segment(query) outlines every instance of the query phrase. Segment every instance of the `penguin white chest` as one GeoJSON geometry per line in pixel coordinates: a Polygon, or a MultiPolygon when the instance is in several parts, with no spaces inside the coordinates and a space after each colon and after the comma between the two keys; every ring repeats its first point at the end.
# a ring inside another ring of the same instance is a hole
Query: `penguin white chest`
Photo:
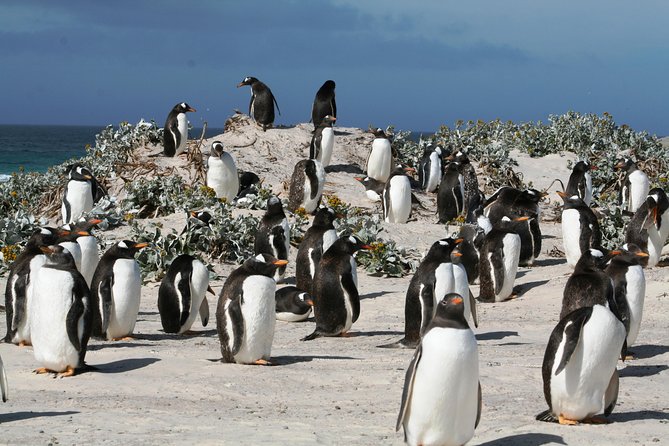
{"type": "Polygon", "coordinates": [[[258,275],[252,275],[245,279],[242,286],[243,296],[243,301],[241,308],[244,324],[244,333],[239,352],[234,356],[236,363],[252,363],[259,359],[270,360],[271,350],[274,334],[276,319],[276,309],[275,300],[276,282],[271,278],[258,275]]]}
{"type": "MultiPolygon", "coordinates": [[[[198,316],[200,307],[207,291],[209,284],[209,274],[207,268],[198,260],[192,260],[192,273],[190,283],[190,299],[189,316],[185,323],[180,327],[179,334],[184,333],[190,329],[198,316]]],[[[179,297],[180,312],[184,311],[182,296],[178,293],[179,297]]],[[[178,289],[178,283],[181,278],[180,272],[175,279],[175,289],[178,289]]]]}
{"type": "Polygon", "coordinates": [[[216,198],[225,198],[230,204],[236,196],[239,190],[239,181],[237,169],[234,161],[230,153],[224,152],[221,157],[210,156],[208,160],[208,166],[206,183],[208,187],[212,188],[216,193],[216,198]]]}
{"type": "Polygon", "coordinates": [[[585,188],[585,190],[583,200],[586,203],[589,207],[592,200],[592,177],[589,171],[584,174],[585,188]]]}
{"type": "Polygon", "coordinates": [[[441,181],[442,171],[441,160],[439,156],[436,152],[432,152],[429,157],[430,161],[429,177],[425,188],[427,192],[434,192],[437,188],[441,181]]]}
{"type": "Polygon", "coordinates": [[[388,139],[380,138],[375,138],[372,144],[372,148],[367,163],[367,175],[381,182],[386,182],[390,174],[392,159],[392,153],[390,141],[388,139]]]}
{"type": "Polygon", "coordinates": [[[448,293],[455,292],[455,283],[453,271],[453,264],[450,262],[446,262],[440,264],[436,269],[434,273],[435,277],[434,299],[433,316],[438,304],[448,293]]]}
{"type": "Polygon", "coordinates": [[[175,155],[186,152],[186,148],[188,136],[188,121],[185,113],[179,113],[177,116],[177,127],[180,134],[180,138],[179,145],[176,149],[175,155]]]}
{"type": "Polygon", "coordinates": [[[68,241],[59,243],[59,245],[68,250],[72,256],[74,260],[77,270],[81,272],[82,266],[82,253],[80,245],[76,242],[68,241]]]}
{"type": "Polygon", "coordinates": [[[406,223],[411,213],[411,187],[409,178],[403,175],[397,175],[391,178],[384,191],[385,206],[385,221],[391,223],[406,223]]]}
{"type": "Polygon", "coordinates": [[[112,305],[109,324],[107,334],[107,338],[118,338],[130,335],[133,332],[140,306],[141,282],[140,270],[137,262],[133,259],[118,259],[114,264],[113,269],[114,283],[112,287],[112,305]]]}
{"type": "Polygon", "coordinates": [[[334,145],[334,131],[332,127],[327,127],[322,130],[321,145],[321,150],[318,159],[322,164],[324,168],[330,165],[330,163],[334,145]]]}
{"type": "Polygon", "coordinates": [[[93,209],[93,197],[92,184],[88,181],[82,181],[70,180],[67,184],[65,193],[61,209],[63,221],[64,224],[76,222],[83,214],[93,209]]]}
{"type": "MultiPolygon", "coordinates": [[[[17,343],[24,341],[30,343],[31,341],[31,326],[30,321],[33,295],[35,288],[35,279],[38,272],[46,262],[46,255],[38,255],[32,258],[29,265],[30,273],[29,282],[25,291],[25,309],[26,313],[21,321],[18,321],[17,332],[12,342],[17,343]]],[[[16,306],[16,301],[14,300],[12,305],[16,306]]],[[[16,318],[16,308],[14,308],[14,314],[16,318]]],[[[19,279],[15,275],[13,279],[19,279]]]]}
{"type": "Polygon", "coordinates": [[[625,276],[627,283],[626,295],[629,311],[630,322],[629,325],[629,332],[627,338],[628,347],[631,347],[636,341],[639,331],[642,318],[645,295],[646,283],[643,268],[639,265],[633,265],[628,270],[625,276]]]}
{"type": "Polygon", "coordinates": [[[317,184],[317,189],[314,194],[312,192],[311,183],[306,175],[304,181],[303,207],[307,213],[313,213],[317,207],[321,197],[325,181],[325,172],[322,164],[318,160],[313,160],[315,165],[317,184]],[[313,194],[313,198],[311,198],[313,194]]]}
{"type": "Polygon", "coordinates": [[[581,255],[580,242],[581,230],[580,213],[575,209],[567,209],[562,212],[562,230],[564,250],[567,262],[570,266],[574,267],[578,261],[581,255]]]}
{"type": "Polygon", "coordinates": [[[628,211],[634,212],[644,203],[648,194],[650,185],[649,180],[646,174],[640,170],[636,170],[629,175],[630,188],[629,193],[629,204],[628,211]]]}
{"type": "Polygon", "coordinates": [[[95,270],[99,262],[99,251],[96,237],[91,236],[78,237],[77,242],[81,250],[81,267],[80,271],[86,282],[90,286],[95,270]]]}
{"type": "Polygon", "coordinates": [[[521,244],[520,235],[513,233],[509,233],[504,236],[503,241],[504,269],[504,282],[499,293],[495,295],[495,301],[503,301],[510,297],[512,293],[518,266],[520,254],[521,244]]]}

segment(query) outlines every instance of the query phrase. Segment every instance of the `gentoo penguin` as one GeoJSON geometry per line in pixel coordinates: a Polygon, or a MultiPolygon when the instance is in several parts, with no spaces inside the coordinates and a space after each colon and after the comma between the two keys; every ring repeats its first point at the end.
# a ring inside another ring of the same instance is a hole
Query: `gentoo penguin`
{"type": "Polygon", "coordinates": [[[133,256],[141,249],[146,247],[149,243],[137,243],[132,241],[124,240],[116,243],[103,254],[93,277],[91,290],[93,305],[93,336],[105,338],[109,340],[121,340],[130,338],[134,328],[139,310],[141,289],[141,279],[139,265],[133,256]]]}
{"type": "Polygon", "coordinates": [[[627,332],[626,347],[631,347],[636,341],[642,319],[646,285],[645,275],[639,261],[649,256],[632,243],[624,246],[619,255],[614,256],[604,272],[613,280],[614,293],[617,307],[627,332]]]}
{"type": "Polygon", "coordinates": [[[298,208],[303,207],[305,211],[310,214],[314,212],[320,203],[322,193],[325,182],[325,172],[322,165],[319,161],[312,159],[299,161],[295,166],[291,179],[289,193],[289,203],[288,208],[291,212],[295,212],[298,208]]]}
{"type": "Polygon", "coordinates": [[[315,274],[313,299],[316,327],[313,333],[302,339],[304,341],[311,340],[323,336],[345,336],[359,316],[360,304],[357,283],[356,263],[353,254],[360,249],[369,249],[369,246],[364,244],[354,236],[345,236],[338,239],[323,255],[315,274]]]}
{"type": "Polygon", "coordinates": [[[92,324],[92,309],[90,291],[81,273],[77,270],[72,257],[66,249],[61,246],[41,247],[49,258],[44,266],[36,273],[30,311],[31,336],[35,360],[42,366],[35,373],[57,372],[61,376],[72,376],[77,368],[83,367],[92,324]]]}
{"type": "Polygon", "coordinates": [[[603,410],[606,417],[613,411],[617,400],[619,379],[616,364],[624,344],[626,334],[624,326],[615,313],[615,301],[608,300],[609,309],[605,304],[598,304],[577,309],[563,317],[552,331],[547,345],[542,366],[542,373],[545,399],[549,409],[537,415],[536,419],[542,421],[553,421],[558,420],[560,424],[597,423],[606,423],[606,419],[594,416],[603,410]]]}
{"type": "Polygon", "coordinates": [[[406,373],[401,405],[395,430],[404,429],[405,442],[411,446],[426,445],[462,445],[468,442],[473,436],[480,419],[482,402],[479,378],[479,359],[476,339],[464,316],[464,302],[462,297],[455,293],[450,293],[442,300],[437,307],[435,316],[414,354],[406,373]]]}
{"type": "Polygon", "coordinates": [[[67,168],[68,181],[66,185],[62,200],[61,211],[63,224],[74,223],[81,218],[83,214],[92,210],[95,200],[95,195],[97,188],[97,184],[91,171],[80,164],[73,164],[67,168]]]}
{"type": "Polygon", "coordinates": [[[182,254],[173,260],[161,282],[158,295],[158,307],[163,329],[166,333],[176,333],[181,334],[189,332],[199,312],[203,327],[207,327],[209,316],[209,306],[206,296],[207,291],[215,294],[209,286],[209,273],[206,267],[201,261],[190,255],[182,254]]]}
{"type": "MultiPolygon", "coordinates": [[[[283,209],[282,201],[277,196],[271,196],[267,202],[267,209],[261,220],[255,237],[254,248],[254,254],[269,254],[280,260],[288,260],[288,256],[290,248],[290,225],[283,209]]],[[[277,282],[282,282],[286,269],[285,265],[277,268],[274,277],[277,282]]]]}
{"type": "Polygon", "coordinates": [[[649,180],[646,174],[638,168],[635,162],[629,158],[624,158],[617,163],[614,167],[625,171],[625,175],[620,187],[619,202],[630,212],[634,213],[645,200],[649,192],[650,186],[649,180]]]}
{"type": "MultiPolygon", "coordinates": [[[[649,231],[655,224],[658,211],[657,209],[658,205],[654,197],[649,195],[643,203],[637,209],[627,224],[625,230],[625,243],[636,245],[642,251],[648,253],[649,249],[649,231]]],[[[644,267],[648,266],[649,255],[639,259],[639,263],[644,267]]]]}
{"type": "Polygon", "coordinates": [[[30,330],[29,315],[30,303],[33,290],[33,279],[36,273],[45,263],[47,258],[40,248],[44,246],[54,245],[58,237],[63,234],[64,230],[47,227],[43,227],[37,230],[32,234],[23,250],[14,261],[10,267],[5,290],[5,307],[7,332],[4,338],[5,342],[21,345],[30,345],[30,330]]]}
{"type": "MultiPolygon", "coordinates": [[[[77,233],[76,242],[79,248],[81,254],[80,267],[79,269],[90,288],[90,286],[95,270],[99,261],[99,251],[97,238],[89,232],[95,226],[103,221],[99,219],[81,219],[74,225],[64,225],[65,230],[69,227],[71,231],[77,233]]],[[[71,254],[74,251],[70,250],[71,254]]]]}
{"type": "Polygon", "coordinates": [[[57,244],[65,248],[73,258],[76,266],[77,270],[81,272],[82,266],[82,253],[81,248],[77,241],[80,236],[90,237],[90,233],[87,231],[74,231],[74,224],[67,224],[62,227],[65,231],[63,236],[58,237],[57,244]]]}
{"type": "Polygon", "coordinates": [[[332,154],[334,143],[334,131],[332,126],[336,119],[336,118],[330,115],[326,115],[321,122],[316,128],[312,137],[310,148],[310,159],[315,159],[321,162],[324,168],[329,166],[332,154]]]}
{"type": "Polygon", "coordinates": [[[458,238],[462,240],[458,246],[458,250],[462,255],[458,260],[465,268],[468,278],[469,284],[474,284],[478,280],[479,274],[479,249],[482,243],[485,233],[481,228],[476,225],[470,224],[465,224],[459,228],[458,238]]]}
{"type": "Polygon", "coordinates": [[[605,305],[614,292],[613,281],[603,270],[608,259],[601,250],[591,248],[585,251],[575,266],[574,271],[567,281],[563,294],[562,307],[560,315],[560,319],[578,308],[591,306],[596,304],[605,305]]]}
{"type": "Polygon", "coordinates": [[[440,184],[443,170],[442,163],[443,152],[441,148],[442,147],[429,145],[425,149],[419,164],[418,175],[421,188],[427,192],[434,192],[440,184]]]}
{"type": "Polygon", "coordinates": [[[272,92],[268,86],[254,77],[246,77],[242,82],[237,85],[238,88],[247,85],[251,87],[251,97],[249,105],[249,114],[260,127],[265,131],[273,125],[275,117],[274,108],[275,105],[280,115],[280,110],[277,102],[272,92]]]}
{"type": "Polygon", "coordinates": [[[570,266],[574,267],[580,258],[582,254],[590,248],[599,248],[601,245],[601,233],[597,217],[589,206],[586,205],[583,200],[576,196],[568,196],[566,193],[558,191],[557,194],[564,200],[563,210],[561,215],[564,250],[567,262],[570,266]]]}
{"type": "Polygon", "coordinates": [[[439,187],[437,198],[437,210],[439,217],[438,223],[447,223],[456,218],[463,212],[463,191],[462,184],[460,180],[460,165],[456,162],[452,162],[447,165],[439,187]]]}
{"type": "Polygon", "coordinates": [[[187,112],[195,112],[196,110],[184,102],[175,105],[168,115],[164,128],[164,148],[163,155],[169,157],[173,157],[185,153],[187,149],[186,145],[188,137],[188,121],[186,115],[187,112]]]}
{"type": "Polygon", "coordinates": [[[9,390],[8,383],[6,373],[4,367],[1,356],[0,357],[0,395],[3,402],[6,402],[8,398],[8,388],[9,390]]]}
{"type": "Polygon", "coordinates": [[[465,215],[471,214],[476,207],[481,203],[481,197],[476,172],[467,154],[461,150],[460,150],[448,156],[448,160],[459,164],[460,180],[462,187],[464,211],[465,215]]]}
{"type": "Polygon", "coordinates": [[[484,209],[484,215],[488,217],[493,225],[499,221],[505,216],[511,219],[522,216],[537,215],[537,219],[540,220],[541,211],[539,203],[546,194],[535,189],[528,189],[522,190],[507,186],[503,186],[496,191],[491,197],[487,199],[483,205],[484,209]]]}
{"type": "Polygon", "coordinates": [[[453,276],[454,292],[462,296],[465,301],[464,306],[466,319],[476,327],[478,327],[478,323],[476,307],[476,301],[470,289],[468,275],[465,267],[462,263],[463,253],[461,252],[459,247],[463,241],[461,238],[456,240],[457,245],[451,254],[453,276]]]}
{"type": "Polygon", "coordinates": [[[412,207],[411,181],[404,171],[411,171],[411,168],[404,168],[398,164],[391,173],[385,185],[382,195],[382,205],[384,218],[385,222],[392,223],[406,223],[411,215],[412,207]]]}
{"type": "Polygon", "coordinates": [[[324,206],[320,206],[316,213],[311,226],[307,230],[299,246],[296,259],[296,287],[304,291],[313,295],[313,280],[315,276],[316,270],[323,254],[337,239],[337,233],[333,224],[337,216],[333,210],[324,206]]]}
{"type": "Polygon", "coordinates": [[[355,177],[355,180],[359,182],[364,186],[366,191],[366,195],[369,200],[373,202],[381,201],[381,199],[385,185],[385,183],[381,182],[371,177],[367,176],[365,177],[355,177]]]}
{"type": "Polygon", "coordinates": [[[542,242],[541,237],[541,233],[537,215],[530,212],[527,213],[531,215],[519,217],[508,223],[509,228],[520,236],[521,242],[521,248],[519,260],[519,266],[532,266],[535,259],[540,255],[542,242]]]}
{"type": "Polygon", "coordinates": [[[287,286],[277,290],[275,294],[276,310],[276,319],[288,322],[296,322],[305,321],[310,316],[313,305],[313,301],[310,295],[306,292],[294,286],[287,286]]]}
{"type": "Polygon", "coordinates": [[[573,196],[576,195],[584,201],[586,205],[590,206],[592,199],[592,177],[589,170],[596,170],[596,168],[586,161],[578,161],[574,166],[570,175],[565,193],[569,196],[573,196]]]}
{"type": "Polygon", "coordinates": [[[272,278],[277,267],[287,265],[287,260],[279,260],[268,254],[259,254],[248,259],[238,268],[231,273],[226,280],[218,300],[216,315],[223,362],[245,364],[269,365],[276,321],[275,300],[276,283],[272,278]]]}
{"type": "Polygon", "coordinates": [[[521,238],[508,226],[511,221],[508,217],[503,217],[484,237],[480,251],[479,275],[480,279],[480,294],[479,299],[484,302],[500,302],[513,297],[512,293],[518,265],[521,247],[521,238]]]}
{"type": "Polygon", "coordinates": [[[648,267],[652,267],[656,266],[660,259],[663,248],[669,236],[669,199],[665,191],[660,188],[654,188],[649,191],[649,196],[653,197],[657,203],[657,207],[653,225],[648,228],[648,267]]]}
{"type": "Polygon", "coordinates": [[[312,121],[316,129],[319,126],[325,116],[329,115],[336,118],[337,114],[337,110],[335,96],[335,89],[336,85],[333,80],[327,80],[320,88],[316,94],[312,108],[312,121]]]}
{"type": "Polygon", "coordinates": [[[214,141],[211,147],[211,154],[208,159],[208,168],[206,176],[206,185],[214,190],[217,198],[224,199],[230,204],[238,194],[240,185],[238,174],[234,159],[230,153],[224,151],[223,144],[219,141],[214,141]]]}
{"type": "Polygon", "coordinates": [[[366,172],[367,176],[384,183],[388,180],[392,167],[392,149],[390,139],[380,127],[376,129],[369,129],[370,133],[374,134],[375,138],[372,143],[372,147],[366,163],[366,172]]]}

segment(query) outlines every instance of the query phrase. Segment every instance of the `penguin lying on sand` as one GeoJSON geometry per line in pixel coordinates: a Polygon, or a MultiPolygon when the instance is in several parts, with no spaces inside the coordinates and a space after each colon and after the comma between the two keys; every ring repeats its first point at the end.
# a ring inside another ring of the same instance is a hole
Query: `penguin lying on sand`
{"type": "Polygon", "coordinates": [[[307,293],[294,286],[287,286],[277,290],[275,294],[276,306],[276,319],[288,322],[298,322],[307,320],[311,313],[313,305],[313,298],[307,293]]]}

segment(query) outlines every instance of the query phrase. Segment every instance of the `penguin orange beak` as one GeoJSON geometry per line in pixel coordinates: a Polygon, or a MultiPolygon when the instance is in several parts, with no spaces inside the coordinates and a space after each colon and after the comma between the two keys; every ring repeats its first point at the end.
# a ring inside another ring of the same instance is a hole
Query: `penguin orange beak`
{"type": "Polygon", "coordinates": [[[457,251],[453,251],[452,254],[453,256],[457,257],[461,257],[464,255],[461,252],[457,251]]]}
{"type": "Polygon", "coordinates": [[[83,175],[84,178],[88,180],[91,180],[92,178],[92,176],[90,175],[83,175]]]}
{"type": "Polygon", "coordinates": [[[364,180],[364,178],[362,177],[354,177],[355,180],[361,182],[365,181],[364,180]]]}
{"type": "Polygon", "coordinates": [[[102,222],[102,221],[103,220],[94,218],[89,220],[88,219],[88,223],[92,225],[96,225],[102,222]]]}
{"type": "Polygon", "coordinates": [[[452,299],[452,302],[455,304],[459,304],[463,303],[463,299],[460,297],[456,297],[452,299]]]}
{"type": "Polygon", "coordinates": [[[361,245],[360,249],[367,250],[372,249],[372,246],[371,245],[363,244],[365,245],[361,245]]]}
{"type": "Polygon", "coordinates": [[[45,254],[52,254],[54,252],[50,247],[46,246],[40,246],[40,250],[45,254]]]}
{"type": "Polygon", "coordinates": [[[609,252],[609,255],[614,256],[616,256],[621,254],[623,253],[619,250],[614,250],[609,252]]]}
{"type": "Polygon", "coordinates": [[[406,173],[416,173],[416,169],[415,169],[411,167],[405,167],[404,170],[406,173]]]}
{"type": "Polygon", "coordinates": [[[525,221],[529,220],[529,217],[527,216],[523,216],[519,217],[513,220],[516,221],[525,221]]]}
{"type": "Polygon", "coordinates": [[[314,303],[312,298],[310,297],[307,298],[303,301],[308,305],[312,307],[314,306],[314,303]]]}
{"type": "Polygon", "coordinates": [[[642,257],[649,257],[649,254],[645,252],[639,252],[635,254],[637,255],[635,256],[642,257]]]}
{"type": "Polygon", "coordinates": [[[76,234],[78,234],[80,236],[90,236],[90,233],[86,231],[77,231],[76,234]]]}
{"type": "Polygon", "coordinates": [[[458,244],[463,242],[464,240],[464,238],[459,238],[455,240],[455,243],[458,244]]]}
{"type": "Polygon", "coordinates": [[[196,112],[196,109],[193,108],[189,106],[186,111],[189,112],[196,112]]]}
{"type": "Polygon", "coordinates": [[[566,192],[560,191],[555,192],[562,198],[567,198],[568,196],[566,192]]]}
{"type": "Polygon", "coordinates": [[[283,266],[288,264],[288,261],[286,260],[281,260],[281,259],[273,262],[273,264],[279,266],[283,266]]]}
{"type": "Polygon", "coordinates": [[[135,249],[140,249],[148,246],[150,244],[146,242],[141,242],[143,243],[136,243],[134,246],[135,249]]]}
{"type": "Polygon", "coordinates": [[[242,87],[246,85],[244,82],[240,82],[237,86],[237,88],[238,88],[242,87]]]}
{"type": "Polygon", "coordinates": [[[617,169],[623,168],[625,165],[625,163],[621,161],[614,165],[614,168],[617,169]]]}
{"type": "Polygon", "coordinates": [[[208,287],[207,291],[213,295],[215,295],[215,293],[213,289],[212,290],[211,286],[208,286],[208,287]]]}

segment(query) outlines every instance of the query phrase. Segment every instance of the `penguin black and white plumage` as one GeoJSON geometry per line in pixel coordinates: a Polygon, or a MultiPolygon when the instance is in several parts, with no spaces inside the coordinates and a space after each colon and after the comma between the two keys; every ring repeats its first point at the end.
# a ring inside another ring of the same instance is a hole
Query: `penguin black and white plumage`
{"type": "Polygon", "coordinates": [[[563,294],[562,307],[560,315],[560,319],[578,308],[592,306],[596,304],[605,305],[608,300],[613,296],[614,291],[613,282],[609,276],[603,271],[609,258],[600,250],[591,248],[585,251],[577,263],[572,274],[567,281],[563,294]]]}
{"type": "Polygon", "coordinates": [[[58,238],[57,244],[65,248],[73,258],[77,269],[80,273],[82,269],[82,252],[81,247],[78,243],[79,236],[89,237],[90,235],[89,231],[79,230],[75,230],[75,225],[71,224],[67,224],[62,227],[65,230],[63,235],[58,238]]]}
{"type": "Polygon", "coordinates": [[[92,309],[90,291],[81,273],[77,270],[72,257],[66,249],[61,246],[42,247],[49,260],[39,269],[34,279],[34,291],[30,306],[30,326],[34,357],[41,367],[36,370],[37,373],[53,372],[65,376],[73,376],[76,369],[84,367],[84,360],[92,326],[92,309]]]}
{"type": "Polygon", "coordinates": [[[630,212],[635,212],[645,201],[650,189],[650,183],[647,175],[637,167],[636,162],[629,158],[624,158],[615,165],[615,169],[621,169],[625,171],[625,175],[620,187],[619,202],[630,212]]]}
{"type": "Polygon", "coordinates": [[[78,268],[86,281],[87,285],[90,287],[95,270],[99,261],[99,255],[98,240],[91,232],[92,228],[103,221],[99,219],[80,219],[75,225],[65,225],[64,228],[69,229],[73,232],[77,233],[76,242],[79,248],[81,256],[80,259],[80,266],[78,268]]]}
{"type": "Polygon", "coordinates": [[[598,304],[577,309],[563,317],[551,333],[545,352],[542,368],[545,399],[549,409],[537,415],[537,421],[557,421],[561,424],[577,424],[581,422],[591,422],[598,423],[607,422],[595,416],[602,412],[607,416],[613,411],[617,400],[619,381],[616,365],[625,341],[626,331],[616,312],[614,300],[609,300],[607,304],[598,304]]]}
{"type": "MultiPolygon", "coordinates": [[[[642,251],[648,253],[649,241],[649,231],[655,224],[657,213],[657,203],[654,197],[649,195],[641,206],[639,206],[627,224],[625,230],[625,244],[635,244],[642,251]]],[[[639,261],[644,268],[648,265],[648,255],[639,261]]]]}
{"type": "Polygon", "coordinates": [[[566,193],[558,191],[558,195],[563,199],[564,203],[561,218],[562,235],[565,255],[569,265],[575,267],[582,254],[591,248],[599,248],[601,245],[601,233],[598,220],[596,216],[590,207],[586,205],[584,201],[577,196],[568,196],[566,193]]]}
{"type": "Polygon", "coordinates": [[[369,200],[373,202],[381,201],[381,199],[385,185],[385,183],[379,181],[373,178],[367,176],[365,177],[355,177],[355,180],[359,182],[364,186],[366,191],[366,195],[369,200]]]}
{"type": "Polygon", "coordinates": [[[223,145],[219,140],[212,143],[210,155],[207,162],[208,167],[206,177],[206,185],[214,190],[218,199],[225,199],[230,204],[238,194],[240,185],[238,174],[235,162],[231,154],[225,151],[223,145]]]}
{"type": "Polygon", "coordinates": [[[366,163],[366,175],[384,184],[388,179],[392,169],[392,146],[389,138],[381,128],[370,129],[370,131],[375,137],[372,143],[372,147],[366,163]]]}
{"type": "Polygon", "coordinates": [[[209,306],[206,296],[207,291],[214,293],[209,286],[209,273],[206,267],[201,261],[190,255],[182,254],[173,260],[161,282],[158,293],[158,307],[163,329],[166,333],[175,333],[182,334],[189,331],[199,313],[203,327],[207,327],[209,316],[209,306]]]}
{"type": "Polygon", "coordinates": [[[589,170],[595,170],[596,168],[586,161],[578,161],[574,166],[570,175],[565,192],[568,196],[572,196],[576,195],[584,201],[586,205],[590,206],[592,199],[592,177],[589,170]]]}
{"type": "Polygon", "coordinates": [[[461,226],[457,237],[462,240],[458,246],[458,250],[462,255],[458,261],[465,267],[469,283],[472,284],[476,283],[479,277],[479,249],[485,235],[484,231],[476,225],[468,224],[461,226]]]}
{"type": "Polygon", "coordinates": [[[318,125],[315,130],[310,145],[310,159],[316,159],[325,167],[329,166],[334,146],[334,135],[333,124],[336,120],[335,116],[326,115],[318,125]]]}
{"type": "Polygon", "coordinates": [[[276,290],[275,296],[276,306],[276,319],[287,322],[299,322],[307,320],[311,313],[313,305],[312,297],[306,292],[294,286],[287,286],[280,289],[276,290]]]}
{"type": "Polygon", "coordinates": [[[86,167],[79,164],[73,164],[67,168],[66,172],[68,179],[62,199],[61,212],[63,224],[74,223],[80,219],[82,215],[92,210],[95,202],[95,196],[97,189],[97,183],[91,171],[86,167]]]}
{"type": "Polygon", "coordinates": [[[37,230],[32,234],[23,250],[17,257],[11,265],[7,279],[5,293],[5,307],[7,332],[4,338],[5,342],[21,345],[30,345],[31,341],[30,332],[29,313],[33,290],[33,279],[36,273],[46,262],[46,256],[40,248],[46,246],[55,244],[59,236],[65,231],[48,227],[44,227],[37,230]]]}
{"type": "Polygon", "coordinates": [[[173,157],[186,152],[187,148],[186,144],[188,137],[188,120],[186,114],[188,112],[195,112],[196,110],[183,101],[173,107],[166,120],[164,128],[164,146],[163,155],[169,157],[173,157]]]}
{"type": "Polygon", "coordinates": [[[315,275],[312,295],[316,322],[316,327],[313,333],[307,336],[301,340],[311,340],[323,336],[336,336],[345,335],[358,318],[360,311],[360,303],[357,285],[357,267],[353,254],[360,249],[370,248],[354,236],[345,236],[340,238],[323,254],[315,275]]]}
{"type": "Polygon", "coordinates": [[[312,114],[311,119],[316,129],[321,123],[325,116],[329,115],[336,118],[337,112],[335,93],[336,83],[332,80],[326,80],[316,94],[312,108],[312,114]]]}
{"type": "Polygon", "coordinates": [[[311,226],[307,230],[299,246],[296,259],[296,286],[300,289],[310,294],[314,294],[313,287],[313,281],[323,253],[338,239],[336,230],[333,223],[336,218],[335,212],[331,209],[321,205],[317,211],[311,226]]]}
{"type": "Polygon", "coordinates": [[[442,164],[443,152],[440,146],[431,146],[426,147],[420,162],[418,172],[421,188],[427,192],[434,192],[439,187],[443,171],[442,164]]]}
{"type": "MultiPolygon", "coordinates": [[[[282,201],[277,196],[271,196],[267,202],[267,209],[260,221],[254,244],[254,254],[269,254],[280,260],[288,260],[288,256],[290,248],[290,225],[283,209],[282,201]]],[[[278,283],[283,280],[286,268],[285,265],[277,268],[275,274],[274,278],[278,283]]]]}
{"type": "Polygon", "coordinates": [[[478,327],[478,323],[476,307],[476,301],[473,294],[470,289],[468,276],[465,266],[462,262],[463,254],[460,250],[462,239],[456,239],[456,248],[452,251],[451,256],[453,276],[453,284],[454,292],[463,297],[465,308],[465,317],[469,323],[474,325],[474,327],[478,327]]]}
{"type": "Polygon", "coordinates": [[[484,237],[480,251],[479,275],[480,283],[480,292],[479,299],[484,302],[499,302],[512,298],[513,288],[517,271],[521,247],[521,238],[508,225],[512,220],[504,216],[484,237]]]}
{"type": "Polygon", "coordinates": [[[532,266],[535,259],[540,255],[542,242],[540,229],[536,214],[527,216],[517,217],[513,221],[508,223],[509,228],[519,235],[521,240],[521,248],[519,260],[519,266],[532,266]]]}
{"type": "Polygon", "coordinates": [[[272,92],[268,86],[254,77],[247,77],[236,87],[251,86],[251,97],[249,105],[249,114],[260,127],[265,131],[273,125],[275,118],[274,106],[280,114],[280,110],[277,102],[272,92]]]}
{"type": "Polygon", "coordinates": [[[447,165],[439,187],[437,198],[437,210],[439,217],[439,223],[446,223],[458,217],[463,211],[464,207],[462,182],[460,180],[460,166],[457,162],[452,162],[447,165]]]}
{"type": "Polygon", "coordinates": [[[392,223],[406,223],[411,215],[412,207],[412,200],[411,183],[409,178],[405,173],[406,169],[398,164],[391,173],[385,185],[382,195],[382,205],[384,218],[385,222],[392,223]]]}
{"type": "Polygon", "coordinates": [[[480,419],[482,403],[479,376],[478,351],[476,339],[464,316],[464,299],[456,293],[448,294],[438,305],[435,316],[416,350],[406,373],[400,410],[395,430],[404,429],[405,442],[411,446],[426,445],[462,445],[468,442],[473,436],[480,419]]]}
{"type": "Polygon", "coordinates": [[[8,399],[8,393],[9,389],[7,377],[3,362],[0,355],[0,396],[3,402],[6,402],[8,399]]]}
{"type": "Polygon", "coordinates": [[[546,194],[536,189],[528,189],[522,190],[507,186],[503,186],[496,191],[492,196],[487,199],[483,205],[484,209],[484,215],[488,217],[493,225],[501,220],[505,216],[511,219],[524,216],[536,215],[538,220],[540,220],[541,210],[539,203],[546,194]]]}
{"type": "Polygon", "coordinates": [[[117,340],[129,337],[133,332],[139,310],[141,293],[141,279],[139,266],[134,257],[137,252],[148,245],[147,243],[138,243],[127,240],[123,240],[116,243],[105,252],[101,258],[92,280],[91,291],[93,306],[93,336],[105,338],[109,340],[117,340]]]}
{"type": "Polygon", "coordinates": [[[248,259],[238,268],[231,273],[226,280],[218,300],[216,315],[223,362],[232,363],[265,365],[269,364],[276,320],[276,308],[275,299],[276,283],[273,278],[276,268],[287,264],[287,260],[279,260],[268,254],[259,254],[248,259]]]}
{"type": "Polygon", "coordinates": [[[649,255],[647,265],[649,267],[655,267],[659,262],[662,251],[669,237],[669,199],[665,191],[661,188],[654,188],[649,191],[649,196],[654,198],[657,204],[657,208],[655,212],[653,224],[648,228],[648,253],[649,255]]]}
{"type": "Polygon", "coordinates": [[[295,166],[291,179],[289,193],[289,203],[288,208],[291,212],[295,212],[298,208],[303,207],[306,212],[310,214],[314,212],[320,203],[321,198],[325,182],[325,171],[322,165],[319,161],[312,159],[299,161],[295,166]]]}
{"type": "Polygon", "coordinates": [[[480,203],[480,194],[477,175],[475,170],[467,154],[464,151],[460,150],[451,155],[448,159],[453,162],[458,162],[461,176],[460,179],[462,187],[464,213],[467,214],[471,213],[480,203]]]}

